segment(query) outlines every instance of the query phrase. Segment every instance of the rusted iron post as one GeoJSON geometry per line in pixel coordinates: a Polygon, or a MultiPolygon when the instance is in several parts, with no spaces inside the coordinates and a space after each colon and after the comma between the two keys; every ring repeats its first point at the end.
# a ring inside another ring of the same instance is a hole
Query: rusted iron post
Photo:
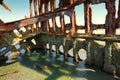
{"type": "Polygon", "coordinates": [[[46,2],[44,3],[45,7],[44,5],[45,13],[49,12],[48,11],[48,2],[46,2]]]}
{"type": "MultiPolygon", "coordinates": [[[[51,10],[53,13],[56,7],[56,0],[51,0],[50,3],[51,10]]],[[[57,26],[55,17],[52,17],[52,22],[53,26],[52,24],[53,30],[55,32],[56,32],[57,26]]]]}
{"type": "Polygon", "coordinates": [[[39,10],[39,15],[42,15],[43,13],[42,7],[43,3],[41,0],[38,0],[39,10]]]}
{"type": "Polygon", "coordinates": [[[120,0],[119,1],[118,12],[118,18],[117,23],[118,25],[116,26],[120,27],[120,0]]]}
{"type": "Polygon", "coordinates": [[[2,1],[4,0],[0,0],[0,3],[6,10],[11,11],[11,9],[2,1]]]}
{"type": "MultiPolygon", "coordinates": [[[[38,0],[38,12],[40,16],[41,12],[40,14],[41,9],[42,5],[41,7],[42,3],[41,5],[41,0],[38,0]]],[[[41,25],[39,25],[39,29],[41,32],[41,25]]],[[[41,23],[40,21],[39,23],[41,23]]]]}
{"type": "Polygon", "coordinates": [[[54,46],[56,47],[56,53],[58,57],[59,55],[59,45],[54,46]]]}
{"type": "MultiPolygon", "coordinates": [[[[74,7],[72,7],[71,10],[71,17],[70,18],[71,22],[71,26],[72,26],[70,34],[73,35],[75,34],[75,25],[76,27],[75,22],[75,14],[74,7]]],[[[73,4],[74,2],[74,0],[70,0],[70,4],[73,4]]]]}
{"type": "Polygon", "coordinates": [[[52,43],[49,43],[49,50],[51,54],[52,52],[52,43]]]}
{"type": "MultiPolygon", "coordinates": [[[[65,31],[65,25],[64,14],[61,14],[60,17],[61,29],[61,30],[64,35],[65,31]]],[[[60,5],[59,3],[60,8],[62,8],[62,4],[63,6],[62,2],[63,4],[62,0],[60,0],[60,5]]]]}
{"type": "Polygon", "coordinates": [[[108,36],[115,36],[116,32],[116,20],[115,16],[116,12],[115,5],[115,0],[112,0],[105,3],[106,4],[106,8],[108,12],[108,14],[106,16],[105,26],[106,28],[105,35],[108,36]]]}
{"type": "MultiPolygon", "coordinates": [[[[45,21],[45,23],[46,31],[49,32],[50,27],[49,20],[45,21]]],[[[46,14],[48,11],[48,2],[46,2],[44,7],[45,11],[46,14]]]]}
{"type": "Polygon", "coordinates": [[[119,4],[118,11],[118,18],[120,18],[120,0],[119,0],[119,4]]]}
{"type": "Polygon", "coordinates": [[[91,57],[91,49],[90,51],[91,45],[91,41],[90,40],[86,40],[86,49],[87,55],[86,64],[92,65],[90,64],[92,64],[91,57]]]}
{"type": "Polygon", "coordinates": [[[38,15],[37,6],[37,0],[34,0],[34,11],[36,17],[38,15]]]}
{"type": "Polygon", "coordinates": [[[65,26],[64,15],[61,14],[60,19],[62,31],[62,33],[65,33],[65,26]]]}
{"type": "Polygon", "coordinates": [[[30,46],[28,46],[26,47],[27,53],[27,55],[30,56],[31,50],[30,51],[30,46]]]}
{"type": "Polygon", "coordinates": [[[116,70],[114,66],[113,66],[111,61],[112,59],[112,48],[113,42],[110,42],[106,41],[105,52],[104,62],[104,66],[103,70],[112,74],[115,74],[115,70],[116,70]]]}
{"type": "MultiPolygon", "coordinates": [[[[38,0],[39,6],[39,15],[42,15],[43,13],[43,5],[44,5],[42,0],[38,0]]],[[[45,31],[45,26],[44,28],[45,24],[45,21],[41,21],[40,24],[41,22],[41,30],[44,31],[45,31]]]]}
{"type": "Polygon", "coordinates": [[[90,34],[91,22],[91,11],[90,2],[86,1],[84,3],[84,13],[85,25],[85,33],[86,35],[90,35],[91,33],[90,34]]]}
{"type": "MultiPolygon", "coordinates": [[[[34,0],[34,12],[35,16],[39,15],[38,9],[37,8],[38,0],[34,0]]],[[[34,24],[36,25],[36,29],[38,32],[39,27],[39,23],[34,24]]]]}
{"type": "MultiPolygon", "coordinates": [[[[42,15],[43,13],[43,6],[44,4],[42,0],[41,0],[39,10],[39,15],[42,15]]],[[[44,33],[46,31],[45,26],[45,21],[41,21],[41,28],[44,33]]]]}
{"type": "Polygon", "coordinates": [[[79,61],[78,57],[79,58],[78,54],[77,45],[77,41],[75,40],[73,44],[74,44],[73,47],[74,60],[75,62],[79,62],[79,61]]]}
{"type": "Polygon", "coordinates": [[[68,57],[68,49],[67,51],[66,46],[63,45],[64,51],[64,59],[65,61],[68,57]]]}
{"type": "Polygon", "coordinates": [[[70,4],[73,4],[74,2],[74,0],[70,0],[70,4]]]}
{"type": "Polygon", "coordinates": [[[75,12],[73,7],[71,13],[71,19],[70,17],[71,21],[71,26],[72,26],[70,34],[73,35],[75,34],[75,29],[76,31],[75,26],[76,26],[75,23],[75,12]]]}
{"type": "MultiPolygon", "coordinates": [[[[30,0],[30,17],[33,17],[32,8],[32,4],[33,0],[30,0]]],[[[31,25],[31,29],[33,33],[34,31],[34,25],[31,25]]]]}

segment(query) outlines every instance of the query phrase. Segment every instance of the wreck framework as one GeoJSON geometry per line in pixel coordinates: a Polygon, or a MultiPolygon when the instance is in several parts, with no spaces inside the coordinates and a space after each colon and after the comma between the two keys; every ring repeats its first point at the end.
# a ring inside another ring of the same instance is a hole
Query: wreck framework
{"type": "Polygon", "coordinates": [[[63,0],[59,0],[59,7],[56,7],[56,0],[30,0],[30,18],[25,19],[12,22],[6,23],[0,25],[0,33],[1,31],[0,39],[1,37],[0,44],[0,49],[4,47],[8,48],[4,50],[0,50],[1,54],[2,55],[9,51],[15,52],[24,49],[29,53],[31,52],[31,49],[39,48],[46,49],[46,44],[50,43],[49,44],[50,50],[52,53],[52,45],[55,45],[57,56],[61,53],[59,49],[60,46],[62,45],[65,51],[61,54],[64,54],[66,59],[68,56],[68,52],[72,47],[73,49],[73,56],[71,57],[75,58],[75,61],[78,62],[78,52],[80,49],[84,49],[87,53],[87,55],[86,64],[93,65],[100,67],[105,71],[112,74],[116,74],[120,75],[120,63],[119,59],[120,55],[120,50],[118,47],[117,43],[119,43],[120,41],[120,35],[116,35],[116,29],[120,27],[120,0],[119,0],[118,13],[117,11],[118,15],[117,19],[115,16],[116,12],[115,4],[115,0],[66,0],[68,1],[63,0]],[[92,13],[92,9],[90,5],[98,4],[101,3],[105,3],[107,13],[105,21],[105,24],[93,24],[92,21],[92,13]],[[80,4],[84,4],[84,19],[85,23],[84,26],[77,26],[76,23],[75,18],[76,16],[75,11],[75,7],[78,5],[82,5],[80,4]],[[93,34],[93,31],[97,29],[105,29],[105,34],[103,35],[99,35],[93,34]],[[65,24],[65,21],[64,16],[66,15],[70,17],[70,24],[65,24]],[[61,25],[62,26],[58,27],[56,20],[57,15],[58,17],[59,15],[61,25]],[[77,33],[77,29],[78,30],[81,29],[85,30],[84,34],[77,33]],[[101,45],[95,42],[97,41],[101,41],[105,42],[105,45],[101,45]],[[17,45],[20,44],[21,46],[18,50],[14,47],[17,45]],[[50,26],[49,19],[52,19],[52,27],[50,26]],[[14,32],[16,29],[19,33],[20,34],[15,34],[14,32]],[[36,43],[34,45],[31,41],[34,39],[36,43]],[[25,30],[25,31],[21,29],[22,28],[26,29],[25,30]],[[34,12],[35,16],[32,16],[34,12]],[[66,31],[70,31],[67,34],[66,31]],[[34,26],[35,24],[36,28],[34,26]],[[49,9],[50,6],[50,11],[49,9]]]}

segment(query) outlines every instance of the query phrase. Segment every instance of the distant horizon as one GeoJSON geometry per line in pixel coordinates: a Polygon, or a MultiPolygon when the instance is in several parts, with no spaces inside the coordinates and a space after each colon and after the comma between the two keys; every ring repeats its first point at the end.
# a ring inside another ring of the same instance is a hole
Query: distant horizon
{"type": "MultiPolygon", "coordinates": [[[[0,7],[0,15],[1,13],[0,18],[1,20],[6,23],[9,22],[15,21],[17,20],[24,19],[26,15],[28,18],[29,16],[29,11],[30,13],[29,8],[29,0],[12,0],[12,3],[11,0],[4,0],[5,3],[9,6],[12,11],[10,12],[6,10],[1,6],[0,7]]],[[[107,13],[107,10],[105,8],[105,4],[103,3],[95,5],[91,5],[92,9],[92,22],[95,24],[104,24],[105,22],[105,17],[107,13]]],[[[75,7],[76,19],[76,24],[79,25],[84,25],[84,4],[82,4],[80,5],[75,7]]],[[[70,23],[70,18],[65,15],[65,23],[70,23]]],[[[60,21],[59,17],[56,17],[56,21],[59,26],[60,24],[59,19],[60,21]]],[[[118,0],[116,0],[116,10],[117,11],[118,11],[118,0]]],[[[58,7],[58,1],[60,0],[56,0],[57,2],[56,7],[58,7]]],[[[116,11],[116,14],[116,18],[117,16],[117,12],[116,11]]]]}

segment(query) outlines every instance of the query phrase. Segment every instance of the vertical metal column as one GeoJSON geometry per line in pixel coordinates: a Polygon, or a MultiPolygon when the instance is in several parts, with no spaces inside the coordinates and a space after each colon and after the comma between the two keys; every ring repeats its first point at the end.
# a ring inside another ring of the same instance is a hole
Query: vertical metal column
{"type": "Polygon", "coordinates": [[[91,22],[91,14],[92,16],[91,11],[90,2],[86,1],[85,3],[84,1],[84,14],[85,26],[85,33],[86,35],[90,35],[91,33],[90,34],[91,22]]]}
{"type": "Polygon", "coordinates": [[[61,14],[60,19],[62,31],[62,33],[65,33],[65,23],[64,16],[65,15],[61,14]]]}
{"type": "Polygon", "coordinates": [[[112,74],[115,74],[115,70],[116,70],[114,66],[113,66],[111,62],[112,56],[112,44],[114,43],[106,41],[105,52],[104,62],[104,66],[103,70],[112,74]]]}
{"type": "MultiPolygon", "coordinates": [[[[46,21],[45,22],[45,26],[43,27],[46,27],[46,31],[49,32],[50,27],[49,20],[48,20],[46,21]]],[[[45,13],[49,12],[48,11],[48,2],[46,0],[44,8],[45,9],[45,13]]]]}
{"type": "Polygon", "coordinates": [[[87,39],[89,40],[86,40],[86,47],[87,55],[86,64],[92,65],[90,64],[92,64],[91,57],[91,40],[87,39]]]}
{"type": "MultiPolygon", "coordinates": [[[[76,31],[75,26],[76,26],[75,23],[75,14],[74,7],[72,7],[71,10],[71,18],[70,16],[71,22],[71,26],[72,26],[70,34],[73,35],[75,34],[75,29],[76,31]]],[[[70,4],[73,4],[74,2],[74,0],[70,0],[70,4]]]]}
{"type": "MultiPolygon", "coordinates": [[[[38,0],[34,0],[34,10],[35,16],[39,15],[37,7],[38,4],[38,0]]],[[[38,32],[39,27],[39,23],[34,24],[36,25],[36,29],[38,32]]]]}
{"type": "Polygon", "coordinates": [[[118,25],[116,26],[120,27],[120,0],[119,1],[118,12],[118,21],[117,19],[118,25]]]}
{"type": "Polygon", "coordinates": [[[106,36],[115,36],[116,32],[116,18],[115,17],[116,13],[115,4],[115,0],[110,1],[106,2],[106,8],[108,12],[108,14],[106,16],[105,26],[106,28],[106,33],[105,31],[106,36]]]}
{"type": "Polygon", "coordinates": [[[120,17],[120,0],[119,0],[119,4],[118,11],[118,17],[120,17]]]}
{"type": "MultiPolygon", "coordinates": [[[[32,8],[32,6],[33,0],[28,1],[30,2],[30,17],[33,17],[32,8]]],[[[32,23],[31,28],[32,32],[34,32],[34,25],[32,23]]]]}
{"type": "MultiPolygon", "coordinates": [[[[53,31],[56,32],[57,30],[57,26],[55,17],[52,17],[52,21],[53,25],[52,24],[53,28],[53,31]]],[[[51,8],[51,10],[53,13],[56,7],[56,0],[51,0],[51,5],[50,3],[51,8]]]]}
{"type": "MultiPolygon", "coordinates": [[[[65,25],[64,14],[61,14],[60,17],[61,29],[61,30],[64,35],[65,31],[65,25]]],[[[62,0],[60,0],[60,6],[59,4],[60,8],[62,8],[63,3],[62,0]]]]}

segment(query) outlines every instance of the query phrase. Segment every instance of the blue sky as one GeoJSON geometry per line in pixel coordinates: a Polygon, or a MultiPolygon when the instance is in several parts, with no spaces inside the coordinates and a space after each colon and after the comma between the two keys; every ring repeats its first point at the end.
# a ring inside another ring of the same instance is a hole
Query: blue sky
{"type": "MultiPolygon", "coordinates": [[[[12,12],[6,11],[1,5],[0,8],[0,19],[1,19],[5,22],[15,21],[16,20],[23,19],[25,15],[26,16],[29,16],[29,0],[4,0],[5,3],[11,8],[12,12]]],[[[106,9],[105,8],[105,4],[103,3],[95,5],[91,5],[92,9],[92,22],[97,24],[101,23],[105,23],[105,16],[107,13],[106,9]]],[[[84,5],[82,5],[84,4],[80,5],[75,8],[77,18],[76,16],[76,22],[79,26],[80,25],[84,24],[84,5]]],[[[70,22],[69,17],[65,16],[65,22],[68,23],[70,22]]],[[[116,9],[118,9],[118,0],[116,0],[116,9]]],[[[57,19],[59,20],[58,17],[57,19]]],[[[58,3],[58,0],[57,1],[58,3]]],[[[58,4],[57,5],[58,7],[58,4]]]]}
{"type": "Polygon", "coordinates": [[[4,0],[5,3],[9,6],[12,11],[11,12],[7,11],[1,6],[0,7],[0,20],[1,18],[4,22],[8,22],[16,20],[23,19],[25,15],[29,16],[29,0],[4,0]]]}

